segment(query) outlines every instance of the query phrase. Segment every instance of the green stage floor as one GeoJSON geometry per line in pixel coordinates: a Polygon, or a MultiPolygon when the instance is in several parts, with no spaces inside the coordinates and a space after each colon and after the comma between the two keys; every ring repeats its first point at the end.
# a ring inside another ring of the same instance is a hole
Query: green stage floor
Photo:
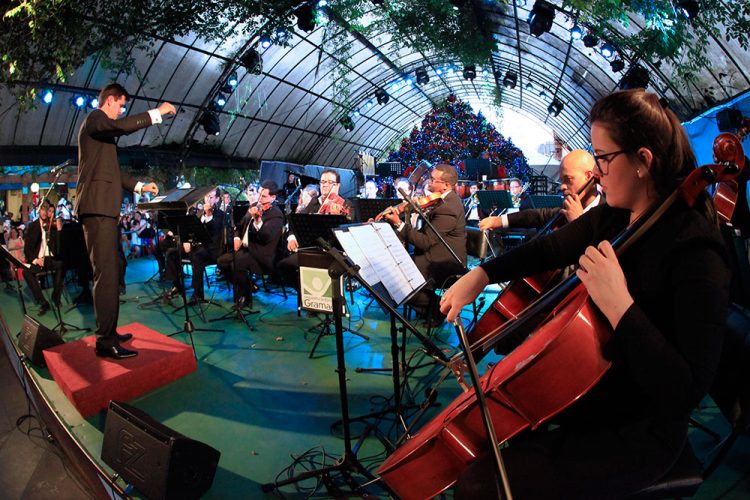
{"type": "MultiPolygon", "coordinates": [[[[186,377],[129,402],[172,429],[220,450],[221,456],[214,483],[204,498],[264,498],[261,485],[310,468],[333,463],[344,451],[341,426],[332,426],[341,416],[334,336],[323,336],[313,359],[307,358],[317,334],[307,331],[321,320],[305,313],[298,318],[293,290],[286,301],[276,289],[255,295],[255,309],[261,313],[247,317],[253,329],[234,319],[207,323],[191,308],[191,315],[195,328],[221,328],[224,332],[193,332],[199,369],[186,377]]],[[[390,320],[375,302],[364,310],[370,299],[363,290],[357,290],[343,325],[369,337],[369,341],[350,333],[344,333],[347,386],[351,416],[359,416],[388,407],[392,401],[393,385],[390,373],[359,373],[354,369],[391,367],[390,320]]],[[[138,306],[156,296],[167,283],[142,283],[156,271],[155,261],[146,258],[130,261],[127,271],[128,288],[120,311],[120,324],[138,322],[167,335],[182,328],[185,314],[161,303],[144,309],[138,306]]],[[[33,368],[44,393],[80,444],[99,462],[105,413],[83,420],[44,369],[33,368]]],[[[750,498],[750,440],[746,436],[737,443],[722,467],[702,487],[697,498],[750,498]]],[[[387,446],[399,437],[399,428],[389,417],[352,424],[354,439],[366,434],[356,456],[372,472],[384,460],[387,446]]],[[[425,391],[445,373],[441,365],[429,364],[409,373],[406,399],[417,404],[425,402],[425,391]]],[[[1,291],[2,314],[11,332],[19,332],[23,320],[16,292],[1,291]]],[[[287,498],[329,497],[322,485],[315,494],[316,480],[309,480],[280,489],[287,498]]],[[[456,334],[445,324],[432,336],[432,342],[449,355],[457,350],[456,334]]],[[[710,406],[696,413],[699,420],[722,434],[729,428],[717,410],[710,406]]],[[[92,307],[83,305],[64,314],[67,323],[92,327],[94,323],[92,307]]],[[[230,293],[224,288],[218,288],[213,298],[225,309],[212,305],[204,309],[206,319],[218,318],[229,310],[230,293]]],[[[461,392],[455,378],[448,376],[438,389],[438,402],[446,404],[461,392]]],[[[690,437],[699,458],[709,451],[714,442],[700,430],[692,429],[690,437]]],[[[406,350],[411,366],[431,360],[420,351],[421,344],[411,336],[406,350]]],[[[426,423],[440,408],[430,408],[416,426],[426,423]]],[[[385,491],[374,484],[367,487],[368,492],[386,498],[385,491]]],[[[87,332],[67,332],[66,342],[91,334],[87,332]]],[[[50,328],[55,322],[51,312],[41,319],[50,328]]],[[[189,335],[182,333],[174,337],[189,344],[189,335]]],[[[36,318],[37,306],[29,306],[30,314],[36,318]]],[[[468,307],[463,314],[467,322],[472,318],[468,307]]],[[[76,295],[75,286],[69,286],[70,295],[76,295]]],[[[367,479],[354,475],[361,484],[367,479]]],[[[479,367],[486,369],[487,358],[479,367]]]]}

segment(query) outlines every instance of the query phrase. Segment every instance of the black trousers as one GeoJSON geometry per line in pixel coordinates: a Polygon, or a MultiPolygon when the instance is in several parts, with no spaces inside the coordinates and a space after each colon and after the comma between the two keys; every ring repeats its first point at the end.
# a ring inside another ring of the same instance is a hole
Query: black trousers
{"type": "Polygon", "coordinates": [[[259,258],[245,248],[241,248],[236,254],[226,253],[217,259],[217,264],[224,274],[234,283],[236,279],[237,288],[236,293],[237,297],[247,297],[251,294],[249,273],[258,275],[270,272],[273,263],[259,258]],[[236,271],[233,269],[236,264],[236,271]]]}
{"type": "Polygon", "coordinates": [[[83,224],[85,239],[93,271],[93,298],[96,321],[96,343],[98,348],[107,348],[119,345],[116,329],[119,315],[119,285],[121,270],[121,266],[118,248],[119,244],[119,232],[116,218],[96,215],[85,215],[81,217],[83,224]]]}
{"type": "MultiPolygon", "coordinates": [[[[193,269],[192,278],[193,296],[197,298],[204,298],[204,273],[207,266],[216,262],[214,255],[209,249],[202,246],[197,248],[193,248],[188,254],[193,269]]],[[[171,248],[166,251],[165,273],[164,277],[169,280],[173,281],[174,286],[180,287],[179,278],[179,267],[181,264],[180,249],[176,248],[171,248]]]]}
{"type": "Polygon", "coordinates": [[[52,299],[54,303],[59,303],[64,283],[65,272],[63,261],[52,257],[46,257],[44,260],[44,267],[32,264],[29,269],[23,267],[22,272],[24,279],[31,290],[33,296],[38,303],[47,302],[42,292],[41,287],[37,273],[45,271],[52,271],[54,274],[54,281],[52,299]]]}

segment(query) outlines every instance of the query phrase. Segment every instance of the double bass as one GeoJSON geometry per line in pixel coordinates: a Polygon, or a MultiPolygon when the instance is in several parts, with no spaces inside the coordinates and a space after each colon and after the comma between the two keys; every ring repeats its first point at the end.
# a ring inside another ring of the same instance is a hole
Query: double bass
{"type": "MultiPolygon", "coordinates": [[[[602,353],[612,334],[611,326],[590,299],[584,287],[575,275],[559,285],[504,328],[509,330],[535,317],[546,308],[553,309],[526,341],[490,369],[480,380],[489,413],[497,435],[497,446],[526,429],[534,429],[574,403],[603,377],[612,364],[602,353]]],[[[476,395],[472,389],[462,394],[394,453],[376,471],[390,489],[403,499],[431,498],[450,488],[469,465],[488,452],[488,444],[476,395]]],[[[619,257],[643,234],[680,198],[691,206],[708,184],[729,179],[737,175],[744,162],[741,145],[733,134],[722,134],[715,140],[714,149],[719,145],[724,154],[716,156],[724,163],[702,166],[691,173],[676,191],[660,204],[623,231],[613,243],[619,257]]]]}

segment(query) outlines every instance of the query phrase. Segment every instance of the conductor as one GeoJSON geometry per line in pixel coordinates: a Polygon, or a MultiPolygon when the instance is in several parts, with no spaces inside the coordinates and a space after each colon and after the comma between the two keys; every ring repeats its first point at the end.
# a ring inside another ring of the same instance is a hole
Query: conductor
{"type": "Polygon", "coordinates": [[[155,183],[138,182],[120,171],[117,155],[116,138],[161,122],[163,115],[175,114],[175,107],[169,103],[161,103],[156,109],[119,119],[123,107],[130,97],[126,90],[119,84],[113,83],[104,87],[99,94],[99,108],[91,112],[81,125],[78,137],[79,154],[78,165],[78,193],[76,198],[75,211],[82,223],[88,252],[93,269],[93,297],[96,322],[96,355],[117,360],[136,356],[138,352],[121,347],[120,342],[131,340],[132,334],[118,335],[116,329],[119,313],[119,294],[118,235],[117,220],[122,200],[121,190],[133,191],[139,194],[143,192],[159,193],[155,183]]]}

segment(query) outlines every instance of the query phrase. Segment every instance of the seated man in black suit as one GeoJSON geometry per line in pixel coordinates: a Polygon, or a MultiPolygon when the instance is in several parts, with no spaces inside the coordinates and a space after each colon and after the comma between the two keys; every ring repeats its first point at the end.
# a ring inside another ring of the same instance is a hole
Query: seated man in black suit
{"type": "Polygon", "coordinates": [[[49,310],[50,305],[43,295],[37,273],[44,271],[52,271],[54,275],[54,282],[52,300],[59,308],[65,274],[63,261],[59,258],[59,232],[62,228],[62,220],[54,220],[55,208],[48,201],[39,210],[39,217],[28,225],[24,237],[24,253],[31,268],[23,268],[23,276],[37,302],[41,306],[39,314],[43,315],[49,310]]]}
{"type": "Polygon", "coordinates": [[[234,252],[226,253],[218,258],[217,263],[223,274],[235,283],[237,287],[235,291],[237,306],[241,308],[249,305],[253,288],[248,273],[255,274],[264,274],[272,271],[277,247],[282,234],[284,223],[284,217],[282,212],[274,203],[277,196],[278,186],[274,181],[266,180],[261,186],[257,203],[250,206],[247,213],[242,219],[239,230],[234,238],[234,252]]]}
{"type": "MultiPolygon", "coordinates": [[[[298,207],[297,213],[308,214],[320,214],[343,215],[350,218],[351,210],[350,203],[339,195],[340,183],[340,176],[337,171],[330,169],[322,170],[320,181],[320,196],[309,200],[301,209],[298,207]]],[[[299,286],[297,275],[299,268],[299,258],[297,253],[299,246],[296,236],[290,232],[287,241],[287,250],[292,254],[278,263],[279,272],[286,283],[296,288],[299,286]]],[[[302,194],[299,199],[302,200],[302,194]]]]}
{"type": "Polygon", "coordinates": [[[439,193],[444,201],[427,213],[427,218],[435,229],[458,256],[460,263],[454,258],[432,229],[426,224],[417,230],[409,221],[403,223],[395,212],[387,213],[386,218],[396,227],[400,239],[414,247],[414,261],[421,273],[428,281],[428,291],[422,290],[413,297],[410,304],[418,314],[424,315],[432,293],[432,288],[443,287],[447,279],[453,276],[463,274],[467,262],[465,218],[462,201],[454,189],[457,179],[457,173],[454,167],[448,164],[440,164],[435,166],[430,174],[429,189],[431,193],[439,193]]]}
{"type": "MultiPolygon", "coordinates": [[[[221,251],[224,217],[224,213],[216,207],[218,203],[217,189],[214,189],[205,196],[203,212],[200,217],[211,238],[211,244],[207,246],[200,244],[194,246],[189,242],[182,242],[182,252],[189,257],[192,267],[192,282],[193,294],[188,303],[192,305],[205,300],[204,291],[204,274],[206,266],[215,263],[221,251]]],[[[181,263],[181,256],[178,248],[169,248],[166,252],[166,267],[165,278],[173,281],[173,287],[169,293],[170,297],[180,295],[182,291],[179,279],[179,271],[178,267],[181,263]]]]}

